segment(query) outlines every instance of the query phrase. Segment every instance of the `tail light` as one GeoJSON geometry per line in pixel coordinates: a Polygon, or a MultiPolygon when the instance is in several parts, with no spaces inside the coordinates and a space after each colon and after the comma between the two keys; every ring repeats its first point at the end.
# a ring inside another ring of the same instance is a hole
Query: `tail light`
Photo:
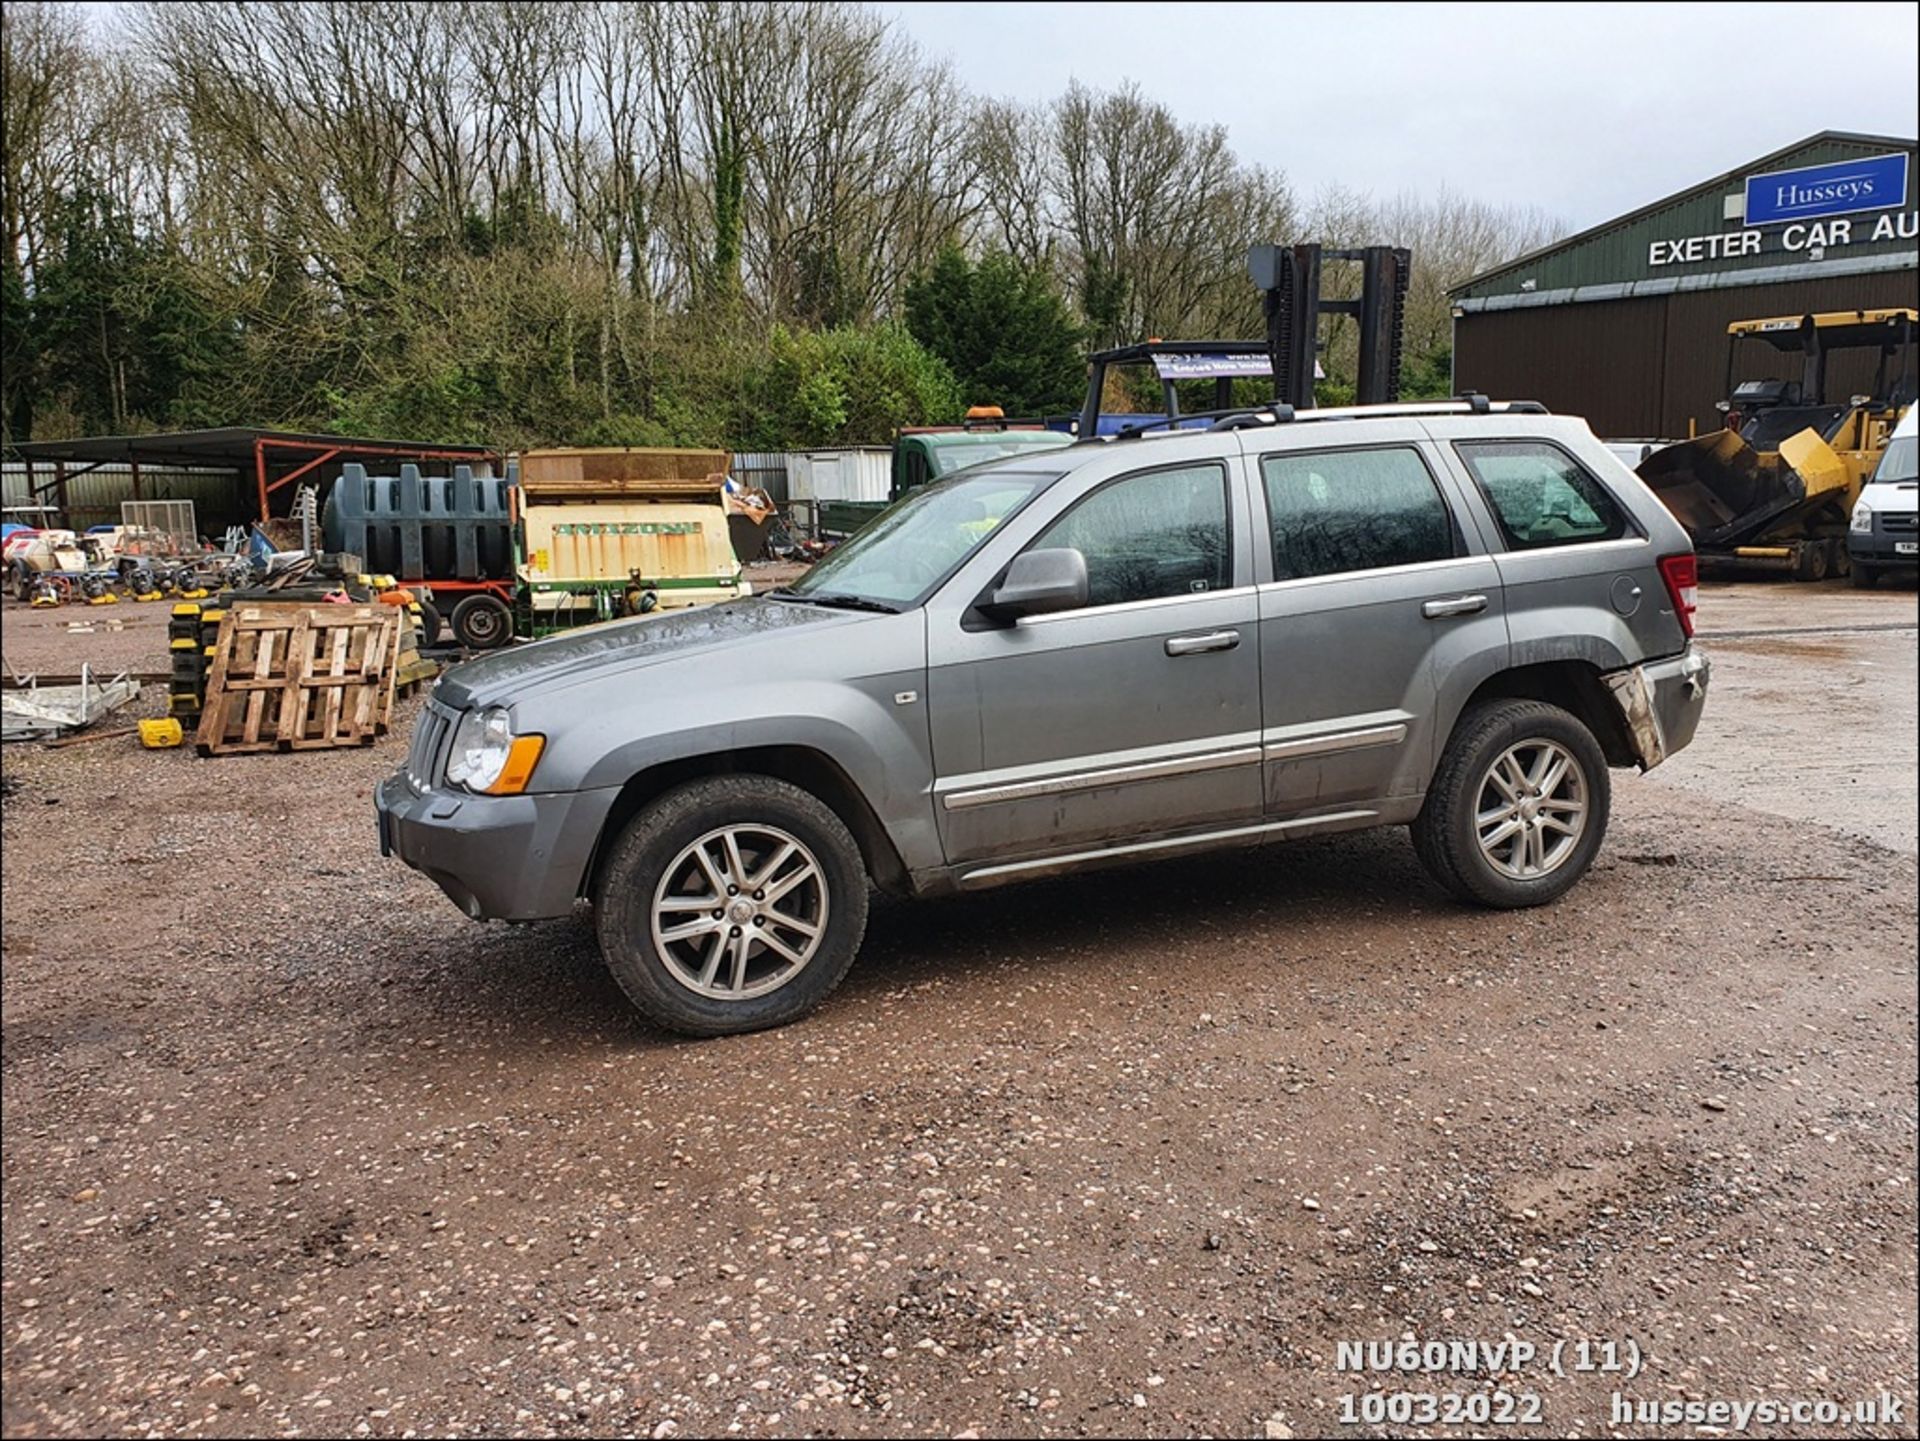
{"type": "Polygon", "coordinates": [[[1687,639],[1695,634],[1695,619],[1698,603],[1698,564],[1696,554],[1690,552],[1662,557],[1658,565],[1676,615],[1687,639]]]}

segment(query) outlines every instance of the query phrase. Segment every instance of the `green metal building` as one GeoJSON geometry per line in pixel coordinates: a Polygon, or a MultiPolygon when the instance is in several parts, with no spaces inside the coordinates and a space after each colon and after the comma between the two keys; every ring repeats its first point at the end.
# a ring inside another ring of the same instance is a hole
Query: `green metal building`
{"type": "MultiPolygon", "coordinates": [[[[1735,320],[1883,307],[1920,307],[1920,149],[1914,139],[1826,131],[1477,276],[1452,290],[1455,387],[1501,397],[1539,400],[1556,412],[1584,415],[1607,438],[1676,438],[1715,428],[1728,377],[1727,325],[1735,320]]],[[[1833,391],[1870,387],[1873,361],[1864,355],[1836,356],[1828,381],[1833,391]]],[[[1777,373],[1779,365],[1753,346],[1735,368],[1735,379],[1777,373]]]]}

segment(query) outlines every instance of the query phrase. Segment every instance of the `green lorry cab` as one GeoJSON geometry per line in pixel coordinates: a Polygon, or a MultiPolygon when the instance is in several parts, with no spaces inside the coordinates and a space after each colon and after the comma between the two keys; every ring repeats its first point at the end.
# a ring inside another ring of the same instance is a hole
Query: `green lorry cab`
{"type": "Polygon", "coordinates": [[[919,487],[964,468],[1023,452],[1065,447],[1074,441],[1071,433],[1047,429],[1040,420],[1005,420],[996,408],[974,408],[961,426],[906,427],[896,433],[892,448],[889,497],[884,501],[823,501],[818,510],[818,530],[822,536],[843,538],[857,532],[894,502],[919,487]]]}

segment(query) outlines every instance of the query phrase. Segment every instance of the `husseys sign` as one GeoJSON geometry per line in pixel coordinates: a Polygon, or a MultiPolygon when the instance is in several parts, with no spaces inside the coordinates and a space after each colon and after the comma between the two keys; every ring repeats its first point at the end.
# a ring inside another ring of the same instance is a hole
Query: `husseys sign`
{"type": "Polygon", "coordinates": [[[1811,220],[1821,217],[1900,208],[1907,202],[1908,158],[1905,152],[1853,161],[1827,164],[1747,177],[1743,220],[1749,226],[1811,220]]]}
{"type": "Polygon", "coordinates": [[[1828,248],[1920,238],[1920,211],[1902,210],[1908,199],[1908,155],[1902,153],[1747,177],[1744,198],[1744,226],[1742,230],[1651,240],[1647,262],[1653,267],[1765,255],[1814,252],[1809,258],[1819,258],[1828,248]]]}

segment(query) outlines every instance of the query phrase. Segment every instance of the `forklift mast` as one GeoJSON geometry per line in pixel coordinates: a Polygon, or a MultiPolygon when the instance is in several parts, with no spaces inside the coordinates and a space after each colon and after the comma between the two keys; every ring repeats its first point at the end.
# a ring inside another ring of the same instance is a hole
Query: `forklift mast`
{"type": "Polygon", "coordinates": [[[1214,379],[1216,409],[1198,415],[1229,414],[1232,378],[1271,376],[1273,403],[1298,409],[1313,408],[1321,315],[1352,315],[1358,326],[1357,404],[1388,404],[1398,399],[1403,348],[1405,305],[1411,266],[1411,250],[1390,245],[1338,250],[1310,243],[1291,246],[1259,245],[1248,250],[1248,269],[1263,298],[1265,341],[1228,340],[1150,341],[1090,355],[1088,389],[1076,432],[1083,441],[1097,436],[1108,370],[1115,366],[1153,364],[1159,373],[1166,417],[1155,424],[1175,424],[1180,419],[1175,384],[1180,379],[1214,379]],[[1362,283],[1358,299],[1326,298],[1320,291],[1325,261],[1359,263],[1362,283]]]}
{"type": "Polygon", "coordinates": [[[1387,246],[1327,250],[1317,242],[1286,247],[1265,244],[1249,250],[1248,268],[1255,285],[1262,290],[1268,349],[1272,358],[1275,402],[1303,409],[1314,405],[1314,374],[1321,314],[1351,315],[1358,323],[1358,364],[1355,404],[1383,404],[1398,400],[1404,335],[1405,304],[1410,272],[1410,250],[1387,246]],[[1363,276],[1358,299],[1328,299],[1320,291],[1324,260],[1358,262],[1363,276]]]}

